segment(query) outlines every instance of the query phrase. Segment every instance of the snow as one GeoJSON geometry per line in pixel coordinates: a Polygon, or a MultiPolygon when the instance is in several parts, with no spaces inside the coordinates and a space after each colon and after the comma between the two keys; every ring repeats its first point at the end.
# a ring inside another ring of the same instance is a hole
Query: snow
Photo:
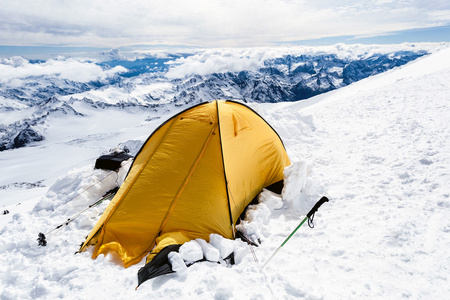
{"type": "Polygon", "coordinates": [[[210,244],[204,240],[202,239],[196,239],[197,243],[201,246],[202,252],[206,260],[213,262],[218,262],[220,259],[220,251],[215,247],[210,244]]]}
{"type": "Polygon", "coordinates": [[[450,147],[450,47],[401,67],[316,97],[295,103],[251,104],[277,131],[283,139],[293,164],[285,170],[286,184],[282,197],[265,190],[260,197],[260,204],[250,208],[242,225],[250,238],[259,244],[252,252],[247,244],[212,235],[209,242],[194,241],[190,244],[197,254],[212,255],[212,261],[200,261],[184,269],[181,255],[170,254],[176,273],[159,277],[144,283],[136,290],[138,270],[145,264],[145,260],[126,269],[111,255],[91,259],[91,250],[74,255],[106,205],[107,201],[87,211],[75,220],[49,236],[47,247],[38,247],[36,240],[38,232],[46,233],[94,202],[123,179],[127,165],[118,173],[92,169],[95,157],[121,143],[137,146],[166,117],[145,121],[150,114],[133,116],[132,112],[116,112],[112,121],[107,115],[88,111],[84,123],[68,118],[59,120],[58,127],[49,129],[50,137],[38,146],[0,152],[1,175],[0,182],[1,211],[8,209],[11,213],[0,216],[0,299],[7,299],[84,299],[93,297],[127,299],[167,298],[210,299],[399,299],[444,299],[450,296],[450,147]],[[314,230],[304,224],[263,270],[262,265],[297,226],[307,212],[323,194],[331,199],[316,212],[314,230]],[[15,182],[42,183],[45,187],[26,189],[22,186],[8,186],[8,178],[13,178],[15,182]],[[237,264],[231,266],[221,260],[234,250],[237,264]]]}
{"type": "Polygon", "coordinates": [[[219,250],[220,255],[222,259],[225,259],[233,253],[235,249],[235,242],[236,241],[227,239],[217,234],[211,234],[210,237],[210,244],[219,250]]]}
{"type": "Polygon", "coordinates": [[[171,265],[173,271],[178,273],[178,275],[183,275],[186,273],[187,269],[187,267],[184,261],[184,260],[179,252],[170,252],[167,257],[168,257],[169,262],[171,265]]]}
{"type": "Polygon", "coordinates": [[[203,252],[202,248],[199,243],[195,240],[191,240],[191,241],[185,243],[180,247],[179,252],[179,253],[183,260],[187,262],[189,264],[191,264],[200,260],[203,259],[203,252]]]}

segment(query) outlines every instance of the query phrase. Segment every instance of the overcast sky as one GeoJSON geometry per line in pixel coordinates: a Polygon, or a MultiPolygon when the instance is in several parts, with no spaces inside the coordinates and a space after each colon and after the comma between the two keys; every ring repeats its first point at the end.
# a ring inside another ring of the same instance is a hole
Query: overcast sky
{"type": "MultiPolygon", "coordinates": [[[[446,26],[450,26],[450,0],[301,0],[297,1],[281,0],[115,0],[88,0],[0,0],[0,46],[42,46],[117,47],[142,44],[153,45],[182,45],[200,47],[234,47],[265,46],[296,41],[345,36],[372,37],[405,30],[446,26]]],[[[450,37],[443,37],[447,42],[450,37]]]]}

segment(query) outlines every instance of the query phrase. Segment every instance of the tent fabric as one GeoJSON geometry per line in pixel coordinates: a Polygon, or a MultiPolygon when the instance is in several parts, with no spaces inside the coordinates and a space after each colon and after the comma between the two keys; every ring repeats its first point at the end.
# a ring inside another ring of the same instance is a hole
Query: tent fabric
{"type": "Polygon", "coordinates": [[[93,257],[113,251],[117,253],[125,267],[137,263],[151,251],[147,263],[163,248],[172,244],[181,244],[192,239],[201,238],[208,241],[210,233],[215,233],[231,239],[235,236],[234,226],[243,210],[262,189],[283,179],[283,170],[290,162],[280,138],[270,125],[249,107],[233,101],[215,101],[197,105],[178,114],[167,121],[151,134],[137,155],[124,182],[116,195],[110,203],[82,246],[80,252],[90,245],[95,245],[93,257]]]}

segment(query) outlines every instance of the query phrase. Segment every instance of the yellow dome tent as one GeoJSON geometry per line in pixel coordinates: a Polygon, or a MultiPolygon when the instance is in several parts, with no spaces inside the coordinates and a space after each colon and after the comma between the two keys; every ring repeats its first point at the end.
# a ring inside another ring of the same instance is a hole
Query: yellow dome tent
{"type": "Polygon", "coordinates": [[[80,252],[90,245],[95,245],[93,257],[115,251],[126,267],[139,262],[148,252],[147,262],[151,261],[156,254],[169,245],[179,245],[196,238],[208,240],[211,233],[219,234],[226,238],[235,238],[235,225],[240,215],[255,196],[259,194],[263,188],[283,180],[283,170],[290,162],[282,142],[271,126],[249,107],[233,101],[215,101],[197,105],[177,114],[163,124],[151,134],[138,153],[123,184],[81,247],[80,252]]]}

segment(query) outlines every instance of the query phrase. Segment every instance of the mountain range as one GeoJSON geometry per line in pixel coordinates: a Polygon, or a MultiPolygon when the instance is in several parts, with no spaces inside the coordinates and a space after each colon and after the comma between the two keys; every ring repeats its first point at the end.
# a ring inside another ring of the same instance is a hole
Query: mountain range
{"type": "Polygon", "coordinates": [[[115,50],[103,53],[103,59],[73,58],[62,57],[44,60],[28,60],[22,57],[16,57],[0,60],[0,70],[5,68],[8,75],[0,80],[0,113],[2,117],[0,124],[0,151],[22,147],[44,140],[49,116],[58,115],[70,115],[83,117],[83,113],[74,108],[74,103],[84,103],[97,110],[109,107],[151,109],[156,112],[168,105],[179,107],[217,99],[230,99],[251,102],[268,103],[298,101],[345,86],[360,80],[400,66],[432,52],[433,48],[413,46],[375,51],[370,47],[356,50],[328,51],[323,50],[314,52],[292,50],[267,54],[263,50],[256,54],[252,52],[229,54],[223,50],[213,53],[200,52],[146,53],[129,57],[115,50]],[[212,60],[214,66],[205,71],[212,60]]]}

